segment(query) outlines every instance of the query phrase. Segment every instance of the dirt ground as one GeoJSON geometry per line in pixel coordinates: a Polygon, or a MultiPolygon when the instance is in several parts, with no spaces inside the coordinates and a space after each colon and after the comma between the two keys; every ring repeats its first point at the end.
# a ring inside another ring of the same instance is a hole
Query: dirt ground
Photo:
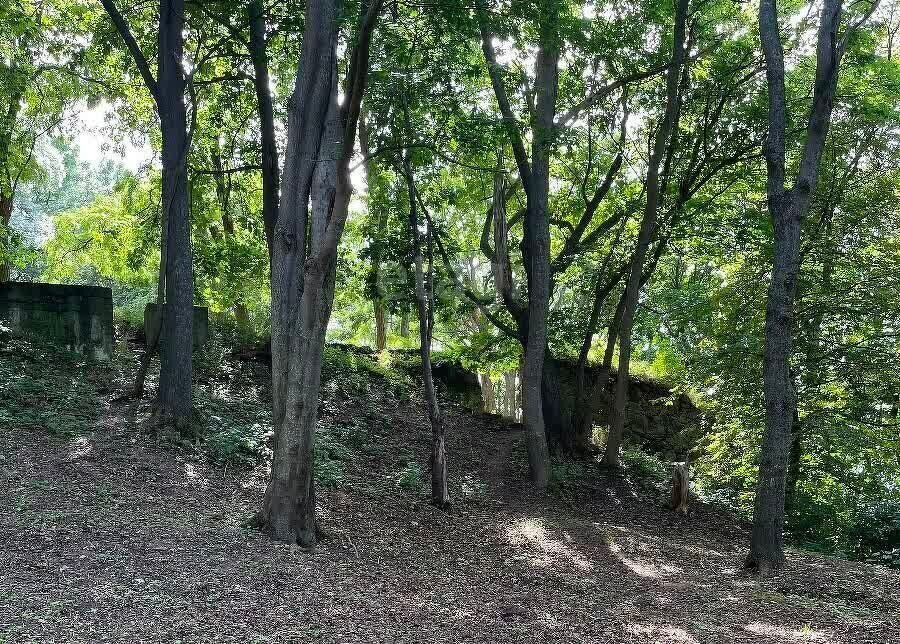
{"type": "Polygon", "coordinates": [[[900,574],[883,568],[791,551],[787,571],[762,581],[740,570],[748,535],[732,520],[698,505],[688,518],[677,517],[621,480],[593,471],[567,494],[536,497],[523,482],[522,433],[458,410],[448,415],[453,507],[447,513],[431,508],[419,490],[397,486],[398,472],[412,459],[427,464],[428,440],[419,403],[373,392],[370,409],[353,409],[359,401],[325,405],[323,415],[360,414],[378,424],[369,434],[372,445],[350,459],[342,485],[319,489],[321,521],[327,537],[312,553],[275,543],[242,525],[260,503],[266,477],[262,469],[214,464],[195,450],[170,445],[142,432],[125,403],[102,402],[90,430],[71,436],[0,423],[0,642],[220,641],[225,642],[757,642],[900,643],[900,574]]]}

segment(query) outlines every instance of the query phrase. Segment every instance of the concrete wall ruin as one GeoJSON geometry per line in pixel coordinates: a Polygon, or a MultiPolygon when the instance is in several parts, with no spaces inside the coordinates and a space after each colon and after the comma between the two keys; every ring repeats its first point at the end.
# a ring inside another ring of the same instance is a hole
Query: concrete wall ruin
{"type": "Polygon", "coordinates": [[[100,359],[108,359],[112,356],[114,341],[112,294],[110,289],[102,287],[35,283],[5,282],[0,284],[0,320],[15,336],[43,338],[68,349],[100,359]]]}

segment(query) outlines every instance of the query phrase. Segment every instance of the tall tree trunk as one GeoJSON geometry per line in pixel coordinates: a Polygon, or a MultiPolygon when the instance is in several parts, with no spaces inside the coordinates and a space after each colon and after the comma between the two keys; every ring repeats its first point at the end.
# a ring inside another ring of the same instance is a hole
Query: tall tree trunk
{"type": "Polygon", "coordinates": [[[183,431],[189,428],[192,410],[191,400],[194,284],[191,245],[191,227],[188,205],[187,155],[189,145],[185,99],[185,81],[182,63],[183,58],[184,0],[161,0],[160,6],[158,79],[159,83],[159,108],[162,136],[162,203],[168,211],[167,224],[166,298],[163,316],[161,368],[156,406],[157,419],[166,424],[172,424],[183,431]]]}
{"type": "Polygon", "coordinates": [[[327,325],[333,302],[337,248],[346,222],[352,188],[349,165],[356,137],[356,127],[367,75],[371,34],[382,2],[376,1],[366,9],[358,40],[352,51],[348,74],[348,96],[342,109],[337,104],[337,29],[338,13],[335,0],[313,0],[307,4],[305,28],[294,91],[289,104],[288,132],[283,179],[284,192],[274,233],[271,286],[272,311],[273,419],[275,442],[270,480],[257,521],[268,534],[278,540],[310,546],[316,541],[315,498],[313,450],[321,379],[321,363],[327,325]]]}
{"type": "Polygon", "coordinates": [[[780,568],[785,562],[783,535],[785,503],[786,474],[792,428],[797,406],[791,366],[793,314],[799,264],[801,228],[817,183],[821,156],[829,128],[843,43],[838,41],[838,30],[841,18],[841,0],[825,0],[821,13],[818,37],[816,71],[812,102],[797,178],[792,188],[785,189],[785,141],[788,118],[785,93],[785,65],[775,0],[761,0],[759,11],[760,39],[765,58],[768,90],[768,136],[762,150],[766,159],[768,207],[774,230],[774,250],[772,274],[767,299],[763,364],[763,388],[766,412],[754,509],[754,522],[746,565],[764,571],[780,568]]]}
{"type": "MultiPolygon", "coordinates": [[[[522,406],[531,479],[539,489],[546,486],[549,474],[549,457],[542,396],[550,290],[550,270],[549,195],[550,171],[549,164],[555,133],[555,118],[559,76],[559,2],[555,0],[540,3],[537,24],[539,45],[535,69],[535,87],[536,99],[532,119],[532,142],[530,159],[509,101],[493,44],[494,38],[488,24],[488,13],[483,0],[477,0],[476,8],[481,34],[481,43],[493,89],[513,151],[527,202],[523,227],[522,253],[527,280],[528,304],[521,312],[517,305],[510,311],[516,319],[518,334],[524,345],[524,360],[522,370],[522,406]]],[[[498,192],[495,179],[495,206],[498,192]]]]}
{"type": "Polygon", "coordinates": [[[526,270],[528,285],[528,324],[523,367],[523,413],[531,479],[539,487],[546,487],[549,475],[549,457],[544,419],[542,395],[550,293],[550,243],[549,220],[550,160],[555,133],[554,123],[559,79],[559,44],[558,33],[559,7],[556,0],[541,3],[539,20],[540,44],[537,56],[535,83],[536,99],[531,157],[531,172],[524,226],[524,245],[526,249],[526,270]]]}
{"type": "MultiPolygon", "coordinates": [[[[10,264],[8,255],[10,251],[11,236],[9,228],[15,200],[15,181],[10,157],[13,134],[22,102],[22,92],[18,89],[14,89],[6,104],[6,111],[0,117],[0,164],[0,283],[10,281],[10,264]]],[[[7,67],[12,77],[17,68],[14,62],[7,67]]]]}
{"type": "Polygon", "coordinates": [[[677,0],[675,12],[673,48],[672,60],[666,75],[666,103],[663,120],[656,133],[653,149],[648,164],[646,183],[646,201],[637,244],[632,260],[625,289],[624,304],[619,330],[619,361],[614,399],[613,415],[604,455],[604,461],[608,466],[616,468],[620,466],[620,449],[624,433],[625,409],[627,401],[633,324],[639,299],[644,260],[656,229],[657,212],[660,194],[660,168],[667,146],[675,128],[681,67],[685,57],[685,37],[688,0],[677,0]]]}
{"type": "Polygon", "coordinates": [[[265,17],[265,11],[262,0],[251,0],[248,7],[250,26],[249,50],[254,72],[253,82],[257,98],[257,107],[260,124],[260,142],[262,169],[262,212],[271,263],[274,230],[279,204],[279,183],[278,154],[275,131],[274,111],[269,78],[265,17]]]}

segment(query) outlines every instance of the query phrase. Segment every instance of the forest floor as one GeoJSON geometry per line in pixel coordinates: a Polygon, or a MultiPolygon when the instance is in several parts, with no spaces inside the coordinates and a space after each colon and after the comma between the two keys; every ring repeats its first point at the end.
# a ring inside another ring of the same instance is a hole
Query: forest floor
{"type": "Polygon", "coordinates": [[[265,447],[247,437],[264,433],[268,375],[263,364],[216,358],[198,366],[198,406],[210,427],[205,447],[152,436],[142,428],[148,405],[114,401],[129,377],[133,359],[107,368],[21,345],[0,345],[0,641],[463,642],[754,642],[900,643],[900,573],[882,568],[791,550],[785,572],[762,580],[741,570],[748,535],[732,518],[695,503],[690,517],[676,517],[633,476],[611,479],[593,464],[555,464],[552,493],[538,497],[527,486],[522,432],[487,416],[447,409],[452,505],[449,511],[434,510],[424,497],[429,439],[420,402],[403,381],[377,365],[333,355],[326,367],[320,441],[319,512],[326,537],[311,553],[277,543],[242,525],[260,504],[266,472],[248,456],[265,447]]]}

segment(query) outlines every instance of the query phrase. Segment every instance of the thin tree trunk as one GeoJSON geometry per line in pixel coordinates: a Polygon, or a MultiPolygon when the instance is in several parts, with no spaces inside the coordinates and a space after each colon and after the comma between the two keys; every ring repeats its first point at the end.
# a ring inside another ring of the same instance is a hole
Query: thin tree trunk
{"type": "MultiPolygon", "coordinates": [[[[221,216],[221,220],[226,243],[234,243],[235,230],[234,220],[231,214],[231,194],[232,188],[231,179],[226,177],[221,151],[218,141],[214,141],[211,153],[212,163],[214,172],[213,176],[216,187],[216,193],[221,216]]],[[[241,293],[239,291],[234,303],[234,313],[238,330],[242,337],[248,332],[249,315],[241,293]]]]}
{"type": "Polygon", "coordinates": [[[10,280],[10,264],[6,255],[9,251],[10,237],[9,229],[12,213],[14,200],[12,194],[6,194],[0,193],[0,283],[7,282],[10,280]]]}
{"type": "Polygon", "coordinates": [[[409,338],[409,311],[404,309],[401,313],[400,328],[400,336],[403,338],[409,338]]]}
{"type": "MultiPolygon", "coordinates": [[[[423,388],[432,434],[431,472],[432,504],[442,509],[450,504],[447,480],[447,462],[444,427],[442,414],[438,401],[433,378],[431,363],[431,316],[428,308],[434,304],[429,302],[426,294],[421,239],[414,181],[412,173],[408,149],[404,154],[403,161],[404,175],[407,185],[409,205],[409,223],[413,254],[413,262],[415,277],[415,290],[419,325],[420,353],[422,364],[423,388]]],[[[408,130],[410,120],[404,95],[404,111],[408,130]]]]}
{"type": "Polygon", "coordinates": [[[688,0],[677,0],[674,27],[674,46],[671,63],[666,76],[666,103],[663,120],[657,131],[651,156],[648,165],[646,185],[646,202],[637,244],[629,271],[624,297],[625,301],[619,331],[619,359],[612,420],[605,450],[604,461],[608,466],[616,468],[620,467],[620,449],[624,433],[625,409],[627,401],[633,325],[640,293],[641,278],[646,254],[656,229],[657,212],[660,194],[660,166],[675,125],[678,103],[679,79],[685,55],[685,32],[688,0]]]}
{"type": "Polygon", "coordinates": [[[503,410],[504,416],[511,419],[516,419],[517,411],[517,371],[512,371],[503,372],[504,380],[503,399],[504,403],[503,410]]]}
{"type": "MultiPolygon", "coordinates": [[[[15,187],[14,173],[11,165],[10,152],[14,130],[22,102],[22,92],[16,88],[9,97],[6,111],[0,120],[0,283],[10,281],[10,264],[8,255],[10,252],[11,236],[9,228],[15,201],[15,187]]],[[[16,74],[17,67],[15,63],[11,63],[8,68],[11,78],[16,74]]]]}
{"type": "MultiPolygon", "coordinates": [[[[382,267],[382,246],[385,242],[387,230],[387,220],[388,210],[384,208],[378,208],[377,223],[371,258],[374,287],[374,292],[372,300],[375,332],[375,348],[377,352],[383,351],[387,345],[387,335],[385,301],[382,267]]],[[[377,170],[370,156],[369,133],[365,111],[363,110],[360,117],[359,132],[360,150],[365,159],[364,166],[366,177],[366,182],[370,189],[369,208],[370,216],[372,210],[371,187],[377,170]]]]}
{"type": "Polygon", "coordinates": [[[163,307],[161,368],[155,414],[162,423],[171,424],[183,431],[188,430],[192,412],[191,394],[193,327],[193,296],[194,286],[191,245],[191,226],[188,208],[187,155],[189,145],[185,99],[185,81],[182,63],[183,56],[184,0],[161,0],[159,35],[159,109],[162,132],[162,202],[168,207],[166,255],[166,298],[163,307]]]}
{"type": "Polygon", "coordinates": [[[278,214],[279,200],[279,184],[278,153],[276,140],[274,112],[269,77],[265,17],[265,11],[262,0],[251,0],[248,9],[250,28],[249,50],[254,72],[254,87],[256,92],[258,115],[260,123],[260,141],[262,168],[262,212],[271,263],[274,229],[278,214]]]}

